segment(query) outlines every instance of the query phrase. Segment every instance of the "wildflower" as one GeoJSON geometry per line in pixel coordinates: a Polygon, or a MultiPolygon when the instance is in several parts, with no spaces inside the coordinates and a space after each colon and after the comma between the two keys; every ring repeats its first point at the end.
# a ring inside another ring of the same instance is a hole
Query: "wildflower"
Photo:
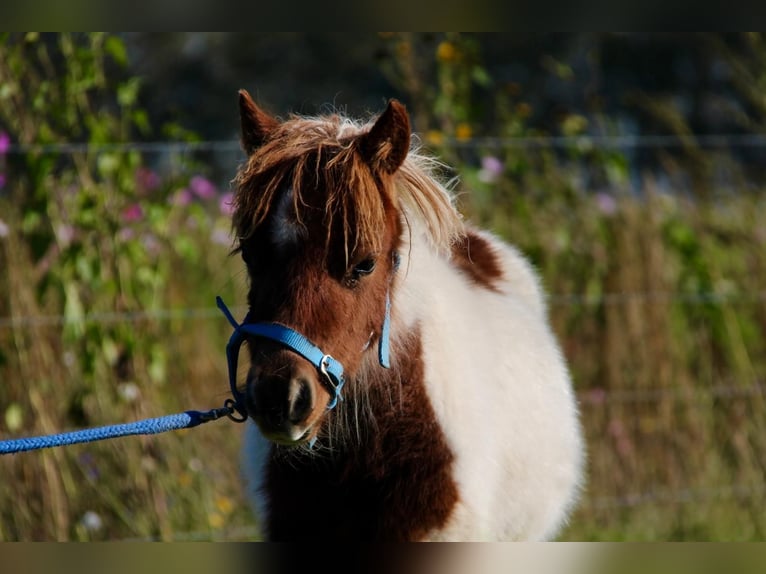
{"type": "Polygon", "coordinates": [[[17,432],[23,425],[23,409],[19,404],[14,402],[6,409],[5,416],[5,425],[10,432],[17,432]]]}
{"type": "Polygon", "coordinates": [[[136,184],[140,191],[147,193],[153,191],[159,187],[160,183],[160,178],[158,174],[149,168],[141,167],[136,170],[135,176],[136,178],[136,184]]]}
{"type": "Polygon", "coordinates": [[[614,197],[610,194],[603,192],[598,192],[595,196],[597,206],[599,210],[602,214],[606,216],[610,216],[614,215],[617,211],[617,203],[614,197]]]}
{"type": "Polygon", "coordinates": [[[586,117],[579,114],[570,114],[565,118],[561,124],[561,128],[564,135],[573,136],[584,132],[587,128],[588,124],[588,120],[586,117]]]}
{"type": "Polygon", "coordinates": [[[144,213],[142,208],[140,204],[136,203],[125,208],[122,212],[122,218],[124,222],[130,223],[138,221],[143,218],[144,213]]]}
{"type": "Polygon", "coordinates": [[[215,504],[216,508],[221,514],[226,515],[230,514],[234,508],[234,504],[232,500],[228,497],[222,495],[215,498],[215,504]]]}
{"type": "Polygon", "coordinates": [[[493,183],[499,179],[503,172],[503,164],[497,157],[491,156],[484,156],[481,161],[482,166],[478,174],[480,181],[487,183],[493,183]]]}
{"type": "Polygon", "coordinates": [[[146,233],[141,236],[141,243],[144,248],[146,252],[152,255],[156,255],[160,252],[161,248],[160,242],[155,235],[150,233],[146,233]]]}
{"type": "Polygon", "coordinates": [[[446,41],[444,41],[439,44],[437,48],[436,55],[437,59],[443,62],[451,62],[457,59],[458,51],[453,43],[446,41]]]}
{"type": "Polygon", "coordinates": [[[437,130],[430,130],[426,133],[425,138],[426,142],[434,146],[441,146],[444,142],[444,134],[437,130]]]}
{"type": "Polygon", "coordinates": [[[590,390],[586,392],[585,397],[585,401],[591,404],[596,405],[600,405],[605,403],[607,395],[606,390],[600,387],[590,389],[590,390]]]}
{"type": "Polygon", "coordinates": [[[9,135],[5,132],[0,132],[0,155],[5,155],[10,148],[10,139],[9,135]]]}
{"type": "Polygon", "coordinates": [[[125,227],[120,229],[117,234],[117,239],[122,243],[126,243],[130,241],[135,238],[135,233],[133,229],[125,227]]]}
{"type": "Polygon", "coordinates": [[[472,134],[472,129],[470,125],[465,122],[460,122],[456,127],[455,131],[455,135],[456,139],[461,140],[467,140],[471,138],[472,134]]]}
{"type": "Polygon", "coordinates": [[[86,452],[78,456],[78,461],[85,474],[91,481],[95,481],[101,476],[95,459],[91,453],[86,452]]]}
{"type": "Polygon", "coordinates": [[[178,476],[178,485],[183,488],[186,488],[192,485],[193,481],[193,478],[191,474],[187,472],[181,472],[178,476]]]}
{"type": "Polygon", "coordinates": [[[189,183],[189,186],[193,194],[204,200],[211,199],[217,195],[217,191],[214,185],[211,181],[199,175],[192,177],[189,183]]]}
{"type": "Polygon", "coordinates": [[[220,228],[216,228],[212,231],[210,239],[212,243],[220,245],[229,246],[231,243],[230,234],[225,230],[220,228]]]}
{"type": "Polygon", "coordinates": [[[10,229],[8,225],[0,219],[0,238],[3,238],[8,236],[10,231],[10,229]]]}
{"type": "Polygon", "coordinates": [[[178,190],[170,197],[169,202],[170,204],[178,206],[185,206],[189,204],[192,200],[192,194],[187,188],[183,188],[178,190]]]}
{"type": "Polygon", "coordinates": [[[55,231],[56,237],[60,245],[63,247],[70,245],[75,235],[75,230],[73,226],[66,224],[61,224],[57,225],[55,231]]]}
{"type": "Polygon", "coordinates": [[[411,45],[408,41],[404,40],[397,43],[396,48],[397,53],[400,58],[406,58],[411,52],[411,45]]]}
{"type": "Polygon", "coordinates": [[[212,512],[208,517],[208,523],[211,528],[216,529],[222,529],[225,523],[224,516],[217,512],[212,512]]]}
{"type": "Polygon", "coordinates": [[[126,402],[131,403],[137,401],[140,397],[140,389],[135,383],[131,382],[127,382],[119,385],[117,389],[119,396],[126,402]]]}
{"type": "Polygon", "coordinates": [[[232,192],[227,192],[220,198],[219,203],[219,209],[221,214],[230,218],[233,214],[234,208],[234,196],[232,192]]]}
{"type": "Polygon", "coordinates": [[[81,524],[87,531],[92,533],[100,531],[103,527],[103,521],[99,514],[93,511],[87,511],[82,517],[80,521],[81,524]]]}

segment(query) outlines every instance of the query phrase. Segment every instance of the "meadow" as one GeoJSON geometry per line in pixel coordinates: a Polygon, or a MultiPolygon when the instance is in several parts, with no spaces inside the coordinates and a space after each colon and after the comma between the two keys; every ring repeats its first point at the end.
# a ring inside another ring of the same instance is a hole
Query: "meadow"
{"type": "MultiPolygon", "coordinates": [[[[701,541],[762,541],[766,534],[766,289],[766,206],[761,189],[720,190],[712,182],[705,193],[680,194],[648,173],[631,179],[621,151],[573,137],[571,149],[540,145],[526,147],[475,137],[461,124],[458,99],[448,105],[454,125],[421,133],[423,142],[459,175],[458,204],[465,215],[519,246],[539,269],[549,296],[550,316],[572,371],[588,443],[588,482],[582,501],[560,540],[701,541]],[[604,176],[597,186],[584,174],[583,165],[596,163],[604,176]]],[[[241,315],[247,278],[239,257],[231,254],[229,181],[242,158],[232,141],[225,159],[179,127],[166,131],[177,143],[156,147],[126,143],[145,120],[137,101],[138,85],[128,77],[115,87],[104,72],[103,59],[124,59],[119,41],[95,34],[86,49],[65,37],[57,48],[76,62],[57,83],[48,79],[43,47],[4,45],[0,68],[0,202],[0,437],[42,434],[220,406],[228,395],[224,349],[231,329],[213,303],[219,294],[241,315]],[[116,107],[102,108],[98,103],[105,93],[115,95],[116,107]]],[[[225,420],[194,429],[150,437],[135,437],[0,458],[0,540],[251,540],[257,536],[238,481],[241,426],[225,420]]],[[[523,136],[524,107],[509,110],[507,137],[523,136]]],[[[462,73],[443,48],[441,82],[462,73]]]]}

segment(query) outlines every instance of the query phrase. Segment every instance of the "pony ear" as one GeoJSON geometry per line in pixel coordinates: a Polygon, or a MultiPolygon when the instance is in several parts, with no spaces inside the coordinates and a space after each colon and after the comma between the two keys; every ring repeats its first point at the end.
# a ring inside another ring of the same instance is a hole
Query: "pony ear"
{"type": "Polygon", "coordinates": [[[409,117],[404,105],[394,99],[390,100],[386,109],[378,118],[368,133],[361,136],[359,143],[360,152],[373,169],[381,170],[388,174],[393,174],[403,163],[409,151],[410,143],[410,126],[409,117]]]}
{"type": "Polygon", "coordinates": [[[258,107],[252,99],[249,93],[242,88],[239,92],[239,100],[241,131],[241,143],[244,150],[249,157],[259,147],[263,144],[270,134],[278,127],[279,123],[276,119],[269,115],[258,107]]]}

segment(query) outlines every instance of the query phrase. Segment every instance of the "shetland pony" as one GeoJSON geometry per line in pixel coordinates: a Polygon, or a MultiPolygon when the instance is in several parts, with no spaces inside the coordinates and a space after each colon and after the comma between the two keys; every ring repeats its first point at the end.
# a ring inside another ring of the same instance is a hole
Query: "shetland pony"
{"type": "Polygon", "coordinates": [[[236,174],[233,226],[249,278],[247,325],[287,330],[321,357],[313,362],[289,344],[268,335],[248,334],[249,371],[240,392],[250,419],[243,444],[243,472],[264,539],[272,541],[440,541],[543,540],[555,538],[565,523],[581,488],[584,454],[578,411],[565,361],[548,323],[543,291],[533,269],[516,249],[461,220],[449,190],[435,175],[441,164],[412,145],[408,114],[403,105],[393,100],[375,120],[363,124],[338,115],[276,119],[258,107],[245,90],[239,92],[242,146],[248,157],[236,174]]]}

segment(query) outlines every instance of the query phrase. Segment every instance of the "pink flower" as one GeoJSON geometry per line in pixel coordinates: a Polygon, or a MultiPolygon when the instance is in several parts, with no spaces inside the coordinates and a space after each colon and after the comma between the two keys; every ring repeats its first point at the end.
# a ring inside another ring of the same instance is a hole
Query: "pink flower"
{"type": "Polygon", "coordinates": [[[225,230],[219,228],[215,228],[212,232],[210,238],[212,243],[225,246],[230,246],[232,242],[230,234],[225,230]]]}
{"type": "Polygon", "coordinates": [[[160,184],[160,178],[158,174],[149,168],[141,167],[137,169],[135,174],[137,187],[144,192],[150,192],[156,189],[160,184]]]}
{"type": "Polygon", "coordinates": [[[0,132],[0,155],[3,155],[7,153],[10,147],[10,139],[9,135],[5,132],[0,132]]]}
{"type": "Polygon", "coordinates": [[[130,223],[138,221],[143,218],[144,213],[142,208],[140,204],[136,203],[125,208],[122,212],[122,218],[124,222],[130,223]]]}
{"type": "Polygon", "coordinates": [[[205,200],[213,198],[217,195],[217,190],[211,181],[201,176],[195,176],[190,179],[189,186],[193,194],[201,199],[205,200]]]}
{"type": "Polygon", "coordinates": [[[614,197],[610,194],[604,192],[600,192],[595,195],[596,204],[599,210],[604,216],[613,216],[617,211],[617,203],[614,197]]]}
{"type": "Polygon", "coordinates": [[[497,157],[491,156],[486,156],[481,159],[482,166],[478,173],[479,180],[485,183],[491,183],[497,181],[503,173],[503,164],[497,157]]]}
{"type": "Polygon", "coordinates": [[[234,202],[234,194],[231,192],[227,192],[220,198],[219,203],[219,209],[221,214],[230,218],[233,214],[234,210],[233,200],[234,202]]]}
{"type": "Polygon", "coordinates": [[[585,401],[590,404],[597,405],[601,405],[606,401],[607,395],[606,391],[601,387],[588,390],[585,394],[585,401]]]}
{"type": "Polygon", "coordinates": [[[75,230],[73,226],[66,224],[61,223],[57,226],[55,230],[56,236],[58,240],[61,245],[66,246],[70,245],[75,236],[75,230]]]}
{"type": "Polygon", "coordinates": [[[187,188],[183,188],[178,190],[170,197],[169,202],[173,205],[180,206],[184,206],[189,204],[192,200],[192,194],[187,188]]]}

